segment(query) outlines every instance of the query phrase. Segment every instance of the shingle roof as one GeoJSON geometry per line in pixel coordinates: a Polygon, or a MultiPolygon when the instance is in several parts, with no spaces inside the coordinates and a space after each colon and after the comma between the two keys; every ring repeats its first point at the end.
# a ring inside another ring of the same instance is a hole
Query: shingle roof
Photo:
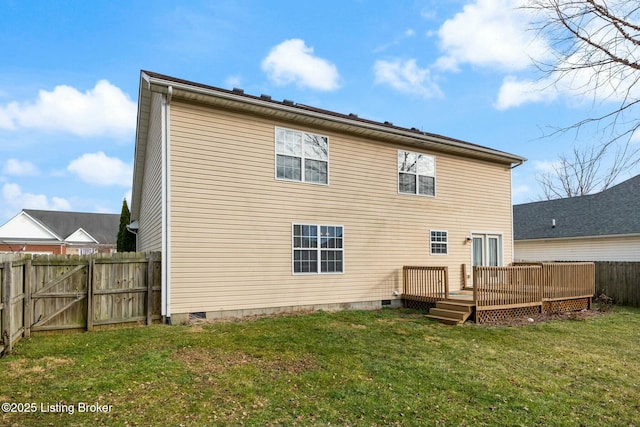
{"type": "Polygon", "coordinates": [[[514,240],[541,239],[580,237],[631,234],[640,233],[640,174],[613,187],[596,194],[576,197],[522,204],[513,206],[514,240]],[[555,218],[555,227],[552,227],[552,222],[555,218]]]}
{"type": "Polygon", "coordinates": [[[332,117],[348,120],[354,123],[364,125],[378,125],[390,130],[396,130],[414,134],[420,137],[429,137],[436,138],[444,142],[460,144],[470,149],[483,150],[507,158],[511,162],[520,164],[526,160],[525,158],[514,154],[445,136],[422,131],[416,128],[407,128],[393,125],[393,123],[387,121],[383,122],[379,122],[359,117],[357,114],[344,114],[294,102],[290,100],[277,101],[266,95],[257,96],[248,94],[241,89],[236,89],[230,90],[177,78],[145,70],[140,73],[149,77],[190,87],[196,87],[214,92],[223,93],[251,100],[258,101],[276,106],[284,106],[303,111],[313,112],[332,117]]]}
{"type": "Polygon", "coordinates": [[[120,214],[112,214],[90,213],[37,210],[23,209],[24,212],[58,235],[63,240],[76,231],[81,228],[88,233],[101,244],[116,244],[120,218],[120,214]]]}

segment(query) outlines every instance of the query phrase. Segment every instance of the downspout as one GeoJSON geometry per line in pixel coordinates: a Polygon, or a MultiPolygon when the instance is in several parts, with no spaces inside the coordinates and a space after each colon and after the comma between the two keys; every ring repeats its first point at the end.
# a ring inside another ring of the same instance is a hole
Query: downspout
{"type": "Polygon", "coordinates": [[[173,90],[173,86],[167,86],[167,94],[163,97],[162,126],[162,234],[162,314],[165,318],[166,323],[171,324],[171,283],[170,276],[171,272],[170,233],[171,228],[170,223],[170,162],[169,156],[170,152],[170,104],[173,90]]]}
{"type": "MultiPolygon", "coordinates": [[[[511,263],[515,262],[515,240],[514,231],[513,208],[513,189],[511,184],[510,189],[511,210],[510,214],[511,232],[511,263]]],[[[511,170],[512,170],[521,165],[526,161],[526,159],[522,159],[515,164],[511,166],[511,170]]],[[[512,173],[511,175],[511,181],[512,179],[512,173]]],[[[503,261],[504,259],[504,253],[503,255],[503,261]]]]}

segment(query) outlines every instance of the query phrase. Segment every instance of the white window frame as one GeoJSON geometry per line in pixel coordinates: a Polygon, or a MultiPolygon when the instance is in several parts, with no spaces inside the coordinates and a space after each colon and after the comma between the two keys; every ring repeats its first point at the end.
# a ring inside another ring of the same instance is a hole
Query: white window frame
{"type": "Polygon", "coordinates": [[[397,164],[397,188],[398,194],[405,195],[415,195],[425,197],[436,197],[437,192],[436,185],[436,156],[405,150],[398,150],[396,162],[400,155],[405,153],[417,156],[420,158],[430,159],[433,164],[433,169],[432,174],[420,173],[416,170],[415,172],[407,171],[400,171],[400,165],[397,164]],[[412,193],[401,191],[400,182],[400,173],[415,176],[416,183],[415,192],[412,193]],[[420,176],[433,178],[433,194],[424,194],[420,193],[419,177],[422,177],[420,176]]]}
{"type": "Polygon", "coordinates": [[[330,166],[329,137],[324,135],[293,129],[281,127],[274,127],[274,175],[275,179],[280,181],[297,182],[319,185],[329,185],[330,166]],[[281,152],[278,151],[278,130],[286,132],[292,132],[300,134],[302,142],[300,155],[292,155],[291,153],[281,152]],[[278,176],[278,156],[283,156],[299,158],[301,166],[300,179],[292,179],[278,176]],[[326,160],[305,155],[304,136],[306,135],[313,135],[311,136],[322,138],[326,140],[326,160]],[[305,165],[307,160],[325,162],[326,164],[326,182],[319,182],[307,180],[305,175],[306,171],[305,165]]]}
{"type": "Polygon", "coordinates": [[[429,231],[429,243],[430,255],[439,256],[448,255],[448,230],[438,230],[434,229],[429,231]],[[439,245],[444,245],[444,252],[434,252],[433,247],[434,244],[439,245]],[[440,236],[435,237],[444,237],[445,241],[439,240],[434,240],[434,233],[440,233],[440,236]]]}
{"type": "MultiPolygon", "coordinates": [[[[497,266],[504,266],[504,233],[487,231],[471,231],[469,235],[473,241],[473,238],[478,238],[482,240],[482,266],[489,266],[490,262],[489,261],[490,246],[489,239],[497,239],[497,266]]],[[[470,247],[471,256],[470,265],[474,265],[473,242],[470,247]]]]}
{"type": "Polygon", "coordinates": [[[291,234],[292,238],[291,245],[292,250],[291,255],[291,270],[293,275],[313,275],[320,274],[324,275],[343,274],[345,273],[345,269],[344,242],[345,238],[344,233],[344,226],[339,224],[320,224],[301,221],[303,222],[295,222],[291,224],[291,234]],[[317,267],[316,271],[304,272],[299,272],[295,271],[295,250],[306,250],[308,251],[315,250],[316,256],[317,267]],[[296,238],[295,228],[297,225],[303,227],[308,226],[317,227],[316,232],[316,240],[317,244],[315,248],[296,247],[295,237],[296,238]],[[322,241],[322,227],[329,227],[340,228],[342,232],[341,237],[341,248],[323,248],[321,243],[322,241]],[[341,252],[341,261],[342,267],[341,271],[322,271],[322,252],[341,252]]]}

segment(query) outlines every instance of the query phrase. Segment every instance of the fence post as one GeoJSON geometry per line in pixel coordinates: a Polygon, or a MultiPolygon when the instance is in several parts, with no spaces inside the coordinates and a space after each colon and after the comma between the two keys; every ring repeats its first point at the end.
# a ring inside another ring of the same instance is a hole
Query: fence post
{"type": "Polygon", "coordinates": [[[4,342],[5,350],[5,354],[12,351],[12,308],[12,262],[4,262],[3,275],[3,279],[2,300],[4,306],[3,313],[3,326],[1,331],[4,342]]]}
{"type": "Polygon", "coordinates": [[[24,286],[23,313],[24,337],[30,337],[32,317],[32,289],[35,283],[35,273],[31,256],[24,263],[24,286]]]}
{"type": "Polygon", "coordinates": [[[154,270],[153,265],[154,258],[151,253],[147,255],[147,265],[146,278],[147,282],[146,309],[146,325],[152,325],[153,293],[153,281],[154,283],[153,270],[154,270]]]}
{"type": "Polygon", "coordinates": [[[93,256],[90,256],[88,261],[87,288],[87,331],[94,331],[94,307],[93,296],[94,298],[93,273],[95,260],[94,260],[93,256]]]}

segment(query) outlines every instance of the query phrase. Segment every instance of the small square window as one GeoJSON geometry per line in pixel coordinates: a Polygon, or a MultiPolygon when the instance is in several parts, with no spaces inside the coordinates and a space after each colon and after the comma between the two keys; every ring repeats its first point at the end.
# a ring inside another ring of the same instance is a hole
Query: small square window
{"type": "Polygon", "coordinates": [[[433,255],[448,255],[448,232],[446,231],[430,230],[430,253],[433,255]]]}

